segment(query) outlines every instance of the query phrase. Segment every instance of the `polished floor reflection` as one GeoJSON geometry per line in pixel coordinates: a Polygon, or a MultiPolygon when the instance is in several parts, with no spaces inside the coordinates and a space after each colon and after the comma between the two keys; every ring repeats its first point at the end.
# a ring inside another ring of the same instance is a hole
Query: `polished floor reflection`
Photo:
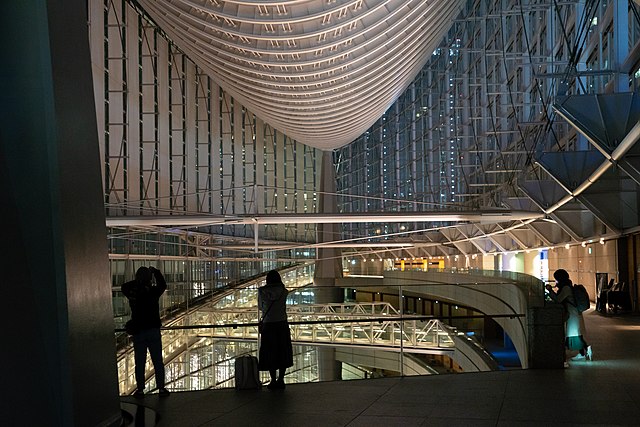
{"type": "Polygon", "coordinates": [[[190,426],[254,426],[258,425],[289,426],[554,426],[581,425],[637,425],[640,418],[640,316],[627,315],[607,317],[590,310],[585,316],[588,334],[587,338],[594,350],[594,361],[571,362],[569,369],[551,370],[514,370],[493,372],[299,384],[291,384],[283,391],[236,391],[232,389],[174,393],[166,398],[150,395],[138,400],[131,397],[122,397],[123,403],[141,405],[146,409],[137,413],[146,415],[142,425],[149,425],[149,419],[157,420],[157,426],[183,427],[190,426]]]}

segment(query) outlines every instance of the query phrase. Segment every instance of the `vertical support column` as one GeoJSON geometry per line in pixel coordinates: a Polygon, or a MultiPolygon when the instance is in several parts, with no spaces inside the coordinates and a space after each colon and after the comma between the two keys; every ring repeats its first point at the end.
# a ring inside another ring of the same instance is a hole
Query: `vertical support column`
{"type": "Polygon", "coordinates": [[[401,284],[399,287],[399,301],[400,319],[401,317],[400,324],[400,352],[399,356],[400,366],[400,370],[401,376],[404,376],[404,319],[403,321],[404,313],[405,299],[403,295],[403,290],[401,284]]]}
{"type": "MultiPolygon", "coordinates": [[[[336,279],[342,276],[341,261],[339,249],[331,248],[317,248],[314,278],[314,285],[322,287],[316,290],[316,303],[342,302],[341,288],[335,287],[336,279]]],[[[332,152],[325,150],[322,154],[322,163],[318,212],[322,213],[333,214],[337,213],[336,180],[332,152]]],[[[341,364],[335,360],[335,349],[320,347],[318,351],[318,367],[320,381],[327,381],[341,379],[341,364]]],[[[321,243],[333,241],[339,236],[338,224],[321,224],[317,224],[317,243],[321,243]]]]}
{"type": "Polygon", "coordinates": [[[630,247],[630,242],[633,242],[634,238],[630,238],[626,236],[621,236],[616,240],[617,250],[618,280],[621,284],[623,282],[630,285],[635,273],[631,270],[634,261],[631,257],[633,253],[630,247]],[[631,265],[630,261],[631,258],[631,265]]]}
{"type": "MultiPolygon", "coordinates": [[[[322,166],[320,182],[320,193],[318,199],[318,212],[325,214],[337,214],[336,178],[332,152],[325,150],[322,154],[322,166]]],[[[341,254],[339,250],[334,248],[319,248],[317,251],[317,257],[314,280],[317,285],[319,280],[331,284],[335,284],[335,279],[342,276],[342,272],[340,256],[341,254]]],[[[334,241],[340,236],[340,232],[338,224],[321,224],[317,225],[317,242],[321,243],[334,241]]]]}
{"type": "Polygon", "coordinates": [[[211,213],[218,214],[222,213],[221,205],[223,200],[222,190],[223,175],[221,169],[222,164],[223,128],[223,106],[222,99],[223,93],[221,89],[215,82],[211,81],[211,94],[209,106],[211,110],[211,119],[209,123],[212,143],[211,143],[209,156],[211,179],[211,189],[212,206],[211,213]]]}
{"type": "MultiPolygon", "coordinates": [[[[629,54],[629,10],[628,2],[620,1],[615,1],[612,3],[613,11],[613,25],[615,26],[613,30],[615,46],[613,50],[615,64],[613,70],[620,70],[622,66],[629,54]]],[[[615,87],[614,92],[618,93],[630,91],[629,82],[629,75],[626,73],[616,73],[614,83],[615,87]]]]}
{"type": "Polygon", "coordinates": [[[0,212],[6,249],[2,257],[4,317],[17,320],[2,335],[11,350],[2,352],[2,365],[13,366],[22,361],[18,369],[7,369],[2,381],[11,389],[2,400],[3,423],[9,425],[118,425],[121,417],[114,345],[114,326],[106,240],[102,182],[88,37],[86,1],[25,0],[6,4],[0,17],[0,37],[8,41],[0,54],[4,66],[0,72],[0,103],[3,113],[0,118],[0,212]]]}

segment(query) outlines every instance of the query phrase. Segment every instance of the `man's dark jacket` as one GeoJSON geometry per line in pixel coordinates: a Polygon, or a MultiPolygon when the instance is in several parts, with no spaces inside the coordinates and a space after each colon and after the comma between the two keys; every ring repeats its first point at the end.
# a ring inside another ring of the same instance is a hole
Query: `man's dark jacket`
{"type": "Polygon", "coordinates": [[[121,288],[124,295],[128,298],[132,313],[131,318],[137,330],[141,330],[161,327],[161,322],[159,312],[159,299],[167,288],[166,281],[159,270],[154,269],[152,273],[155,277],[157,285],[145,284],[137,280],[134,280],[123,284],[121,288]]]}

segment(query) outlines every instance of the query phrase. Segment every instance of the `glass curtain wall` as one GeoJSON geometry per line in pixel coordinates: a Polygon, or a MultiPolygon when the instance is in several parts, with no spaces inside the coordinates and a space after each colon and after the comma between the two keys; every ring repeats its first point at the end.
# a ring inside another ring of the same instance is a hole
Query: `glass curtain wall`
{"type": "MultiPolygon", "coordinates": [[[[186,215],[226,215],[305,212],[317,212],[316,185],[321,157],[318,151],[295,141],[265,123],[227,93],[204,70],[199,68],[166,37],[164,33],[137,8],[136,3],[123,0],[106,0],[89,3],[90,40],[104,186],[106,216],[186,215]]],[[[279,225],[219,225],[186,230],[181,228],[110,229],[109,238],[114,286],[132,278],[136,267],[158,261],[172,283],[186,283],[193,288],[225,283],[230,280],[253,275],[286,262],[287,258],[313,257],[315,253],[257,252],[253,250],[255,232],[262,239],[307,243],[315,241],[315,224],[284,224],[279,225]],[[230,237],[247,239],[234,241],[245,246],[244,250],[229,247],[230,237]]]]}
{"type": "MultiPolygon", "coordinates": [[[[341,209],[345,212],[471,210],[483,207],[500,207],[506,198],[522,196],[518,184],[532,178],[549,179],[534,163],[536,154],[545,151],[594,149],[552,110],[552,104],[558,94],[590,94],[614,91],[615,78],[624,79],[625,90],[633,90],[637,80],[613,73],[613,62],[625,57],[638,40],[640,15],[634,2],[532,1],[469,1],[443,41],[409,87],[373,126],[358,139],[335,153],[341,209]]],[[[403,233],[426,228],[425,224],[349,224],[344,226],[345,238],[403,233]]],[[[434,229],[448,224],[427,224],[434,229]]]]}

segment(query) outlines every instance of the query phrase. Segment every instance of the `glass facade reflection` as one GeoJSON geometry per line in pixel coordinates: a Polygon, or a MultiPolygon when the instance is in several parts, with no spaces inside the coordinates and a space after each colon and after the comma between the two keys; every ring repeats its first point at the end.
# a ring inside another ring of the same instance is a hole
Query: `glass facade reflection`
{"type": "MultiPolygon", "coordinates": [[[[638,8],[633,2],[623,2],[477,1],[468,3],[440,46],[397,101],[358,139],[334,154],[338,177],[338,190],[341,194],[340,209],[344,212],[382,212],[478,209],[484,207],[501,207],[506,198],[522,196],[517,185],[528,179],[551,179],[535,162],[535,154],[545,151],[594,149],[563,120],[558,118],[552,107],[555,97],[560,94],[588,94],[633,90],[637,83],[624,72],[617,73],[611,64],[623,62],[639,39],[638,8]]],[[[344,237],[381,236],[429,228],[434,229],[448,224],[415,224],[348,224],[343,227],[344,237]]]]}

